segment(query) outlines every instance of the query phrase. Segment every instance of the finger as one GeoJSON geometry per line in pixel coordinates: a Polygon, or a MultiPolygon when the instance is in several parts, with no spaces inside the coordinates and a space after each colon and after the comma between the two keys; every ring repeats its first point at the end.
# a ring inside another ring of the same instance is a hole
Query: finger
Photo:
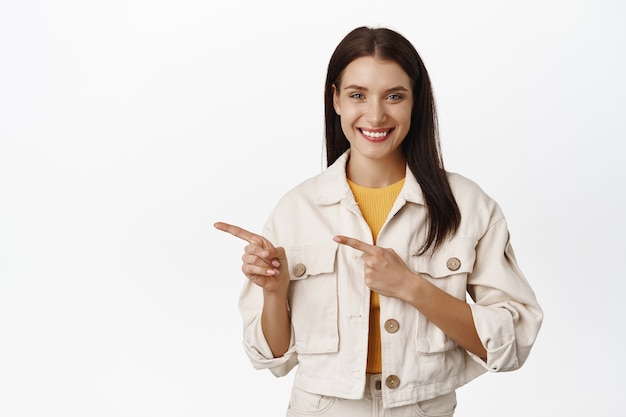
{"type": "Polygon", "coordinates": [[[333,240],[339,243],[353,248],[361,251],[367,254],[372,254],[376,247],[367,243],[357,239],[339,235],[334,237],[333,240]]]}
{"type": "Polygon", "coordinates": [[[252,253],[246,251],[242,257],[243,264],[262,264],[267,267],[274,268],[279,268],[281,264],[276,258],[262,257],[252,253]]]}
{"type": "Polygon", "coordinates": [[[248,278],[259,277],[271,277],[279,275],[279,270],[274,268],[270,268],[252,264],[242,265],[242,271],[248,278]]]}
{"type": "Polygon", "coordinates": [[[261,236],[248,231],[240,227],[222,222],[218,222],[213,225],[217,229],[223,231],[250,243],[257,243],[258,240],[264,240],[261,236]]]}
{"type": "Polygon", "coordinates": [[[254,255],[260,258],[265,259],[272,257],[274,250],[258,244],[257,242],[253,242],[245,246],[244,252],[248,254],[254,255]]]}

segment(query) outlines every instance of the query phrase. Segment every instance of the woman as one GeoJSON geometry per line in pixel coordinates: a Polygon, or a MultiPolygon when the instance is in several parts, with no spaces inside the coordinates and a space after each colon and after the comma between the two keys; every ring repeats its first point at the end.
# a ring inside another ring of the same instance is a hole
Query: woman
{"type": "Polygon", "coordinates": [[[287,415],[364,416],[452,416],[456,405],[455,390],[486,371],[502,372],[518,369],[528,356],[544,317],[533,292],[518,267],[509,240],[506,222],[499,206],[474,183],[460,175],[445,172],[440,154],[434,101],[428,74],[415,48],[401,35],[389,29],[358,27],[341,40],[330,60],[325,87],[326,144],[328,169],[287,192],[272,212],[261,236],[222,222],[214,227],[246,240],[242,270],[248,278],[240,298],[246,351],[256,368],[267,368],[280,377],[298,365],[287,415]]]}

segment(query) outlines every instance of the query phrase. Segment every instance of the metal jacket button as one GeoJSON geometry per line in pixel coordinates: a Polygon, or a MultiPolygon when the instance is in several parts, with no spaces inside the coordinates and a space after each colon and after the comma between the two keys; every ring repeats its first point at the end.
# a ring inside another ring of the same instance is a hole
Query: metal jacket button
{"type": "Polygon", "coordinates": [[[302,277],[306,271],[306,268],[304,264],[300,263],[298,263],[293,267],[292,271],[295,277],[302,277]]]}
{"type": "Polygon", "coordinates": [[[384,326],[385,330],[389,333],[396,333],[399,329],[399,322],[393,319],[390,319],[385,322],[384,326]]]}
{"type": "Polygon", "coordinates": [[[461,264],[461,262],[458,258],[454,257],[452,258],[450,258],[447,262],[447,268],[451,271],[456,271],[460,268],[461,264]]]}
{"type": "Polygon", "coordinates": [[[395,389],[399,387],[400,383],[400,378],[395,375],[391,375],[386,378],[386,386],[390,389],[395,389]]]}

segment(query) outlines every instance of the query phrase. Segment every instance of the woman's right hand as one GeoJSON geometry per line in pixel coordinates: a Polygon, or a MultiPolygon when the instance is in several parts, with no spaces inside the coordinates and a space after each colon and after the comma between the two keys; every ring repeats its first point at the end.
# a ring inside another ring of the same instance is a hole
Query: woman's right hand
{"type": "Polygon", "coordinates": [[[255,234],[237,226],[221,222],[218,222],[213,225],[217,229],[232,235],[248,242],[248,245],[244,248],[242,271],[251,281],[268,292],[275,293],[282,290],[286,293],[289,283],[289,275],[287,267],[287,261],[284,248],[280,247],[276,247],[268,240],[262,236],[255,234]]]}

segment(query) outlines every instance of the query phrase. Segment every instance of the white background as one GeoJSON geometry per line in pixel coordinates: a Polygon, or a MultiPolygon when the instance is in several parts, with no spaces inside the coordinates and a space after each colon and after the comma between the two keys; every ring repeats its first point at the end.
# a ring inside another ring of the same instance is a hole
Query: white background
{"type": "Polygon", "coordinates": [[[625,5],[617,0],[522,1],[264,1],[6,1],[0,3],[0,417],[159,416],[283,415],[293,376],[277,379],[266,371],[254,371],[243,353],[237,299],[243,279],[239,271],[243,242],[212,229],[214,221],[228,221],[258,232],[277,199],[292,186],[322,170],[322,91],[327,61],[339,40],[357,25],[381,25],[397,29],[414,43],[430,71],[438,104],[446,168],[474,179],[503,206],[519,261],[546,312],[545,323],[527,365],[514,373],[485,375],[459,390],[458,416],[597,416],[626,414],[624,340],[625,243],[623,142],[626,138],[625,5]]]}

